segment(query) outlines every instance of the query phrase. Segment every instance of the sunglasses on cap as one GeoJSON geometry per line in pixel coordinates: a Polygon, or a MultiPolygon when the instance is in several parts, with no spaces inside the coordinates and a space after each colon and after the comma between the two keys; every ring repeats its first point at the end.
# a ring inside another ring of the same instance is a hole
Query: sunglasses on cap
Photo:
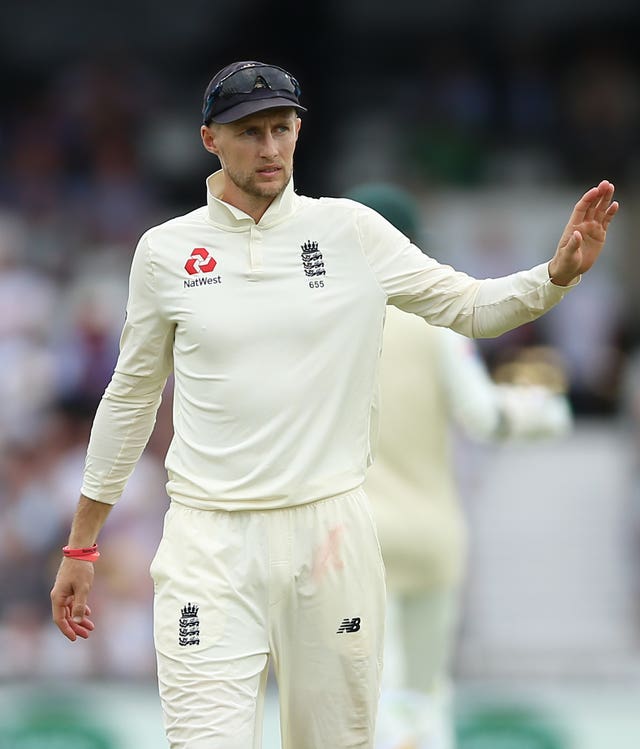
{"type": "MultiPolygon", "coordinates": [[[[293,104],[298,105],[301,89],[297,80],[283,69],[272,65],[262,65],[248,64],[233,71],[221,79],[208,94],[203,109],[203,123],[208,124],[212,117],[216,108],[226,100],[239,95],[264,94],[270,92],[291,100],[293,104]]],[[[266,98],[271,98],[267,94],[266,98]]]]}

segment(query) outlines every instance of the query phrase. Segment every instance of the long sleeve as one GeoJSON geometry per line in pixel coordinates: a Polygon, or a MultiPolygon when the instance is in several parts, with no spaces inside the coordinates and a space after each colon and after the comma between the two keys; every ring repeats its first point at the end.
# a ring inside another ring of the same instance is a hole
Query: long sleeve
{"type": "Polygon", "coordinates": [[[542,386],[497,384],[492,379],[473,342],[449,330],[436,329],[441,379],[452,418],[468,437],[480,441],[523,440],[542,439],[566,435],[572,429],[573,417],[567,398],[542,386]]]}
{"type": "Polygon", "coordinates": [[[450,328],[468,337],[485,338],[498,336],[522,324],[535,319],[558,303],[571,287],[560,287],[553,284],[548,276],[547,263],[497,279],[475,279],[427,256],[381,216],[368,208],[361,207],[356,218],[362,247],[371,268],[388,299],[388,303],[423,317],[431,324],[450,328]]]}
{"type": "Polygon", "coordinates": [[[131,268],[127,313],[120,344],[120,353],[113,376],[98,407],[92,428],[86,461],[82,493],[89,498],[112,504],[117,501],[151,434],[164,385],[172,367],[172,354],[174,325],[163,316],[159,308],[157,291],[154,286],[154,266],[148,238],[145,234],[138,245],[131,268]]]}
{"type": "Polygon", "coordinates": [[[501,409],[499,393],[479,353],[477,346],[473,341],[450,330],[439,328],[432,330],[437,345],[439,376],[452,420],[462,429],[466,436],[479,441],[488,441],[496,437],[501,421],[501,409]]]}

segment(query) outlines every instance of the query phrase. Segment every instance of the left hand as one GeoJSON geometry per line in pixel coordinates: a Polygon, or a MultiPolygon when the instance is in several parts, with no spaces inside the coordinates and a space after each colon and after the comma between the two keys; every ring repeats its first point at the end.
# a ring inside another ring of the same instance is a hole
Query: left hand
{"type": "Polygon", "coordinates": [[[609,224],[619,208],[619,204],[612,200],[615,186],[604,179],[599,185],[587,191],[577,203],[560,239],[556,252],[548,267],[550,278],[555,285],[568,286],[573,279],[590,269],[596,261],[604,245],[609,224]]]}

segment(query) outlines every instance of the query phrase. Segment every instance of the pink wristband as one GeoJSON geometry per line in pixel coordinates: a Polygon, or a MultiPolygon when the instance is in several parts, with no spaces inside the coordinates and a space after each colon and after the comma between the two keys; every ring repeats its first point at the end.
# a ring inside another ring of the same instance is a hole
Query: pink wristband
{"type": "Polygon", "coordinates": [[[65,557],[91,562],[96,561],[100,556],[97,543],[90,547],[80,548],[71,548],[68,546],[64,546],[62,550],[65,557]]]}

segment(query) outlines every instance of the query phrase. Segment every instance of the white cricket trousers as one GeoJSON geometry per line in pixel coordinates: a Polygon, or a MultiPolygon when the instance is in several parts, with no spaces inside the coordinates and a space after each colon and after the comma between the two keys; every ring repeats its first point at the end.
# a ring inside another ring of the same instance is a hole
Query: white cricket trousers
{"type": "Polygon", "coordinates": [[[170,749],[260,749],[262,742],[262,719],[268,666],[271,661],[279,688],[282,749],[372,749],[374,742],[375,720],[381,678],[385,612],[384,569],[369,503],[361,488],[342,495],[296,507],[261,511],[201,511],[172,503],[166,515],[163,537],[150,568],[155,587],[154,626],[159,688],[170,749]]]}

